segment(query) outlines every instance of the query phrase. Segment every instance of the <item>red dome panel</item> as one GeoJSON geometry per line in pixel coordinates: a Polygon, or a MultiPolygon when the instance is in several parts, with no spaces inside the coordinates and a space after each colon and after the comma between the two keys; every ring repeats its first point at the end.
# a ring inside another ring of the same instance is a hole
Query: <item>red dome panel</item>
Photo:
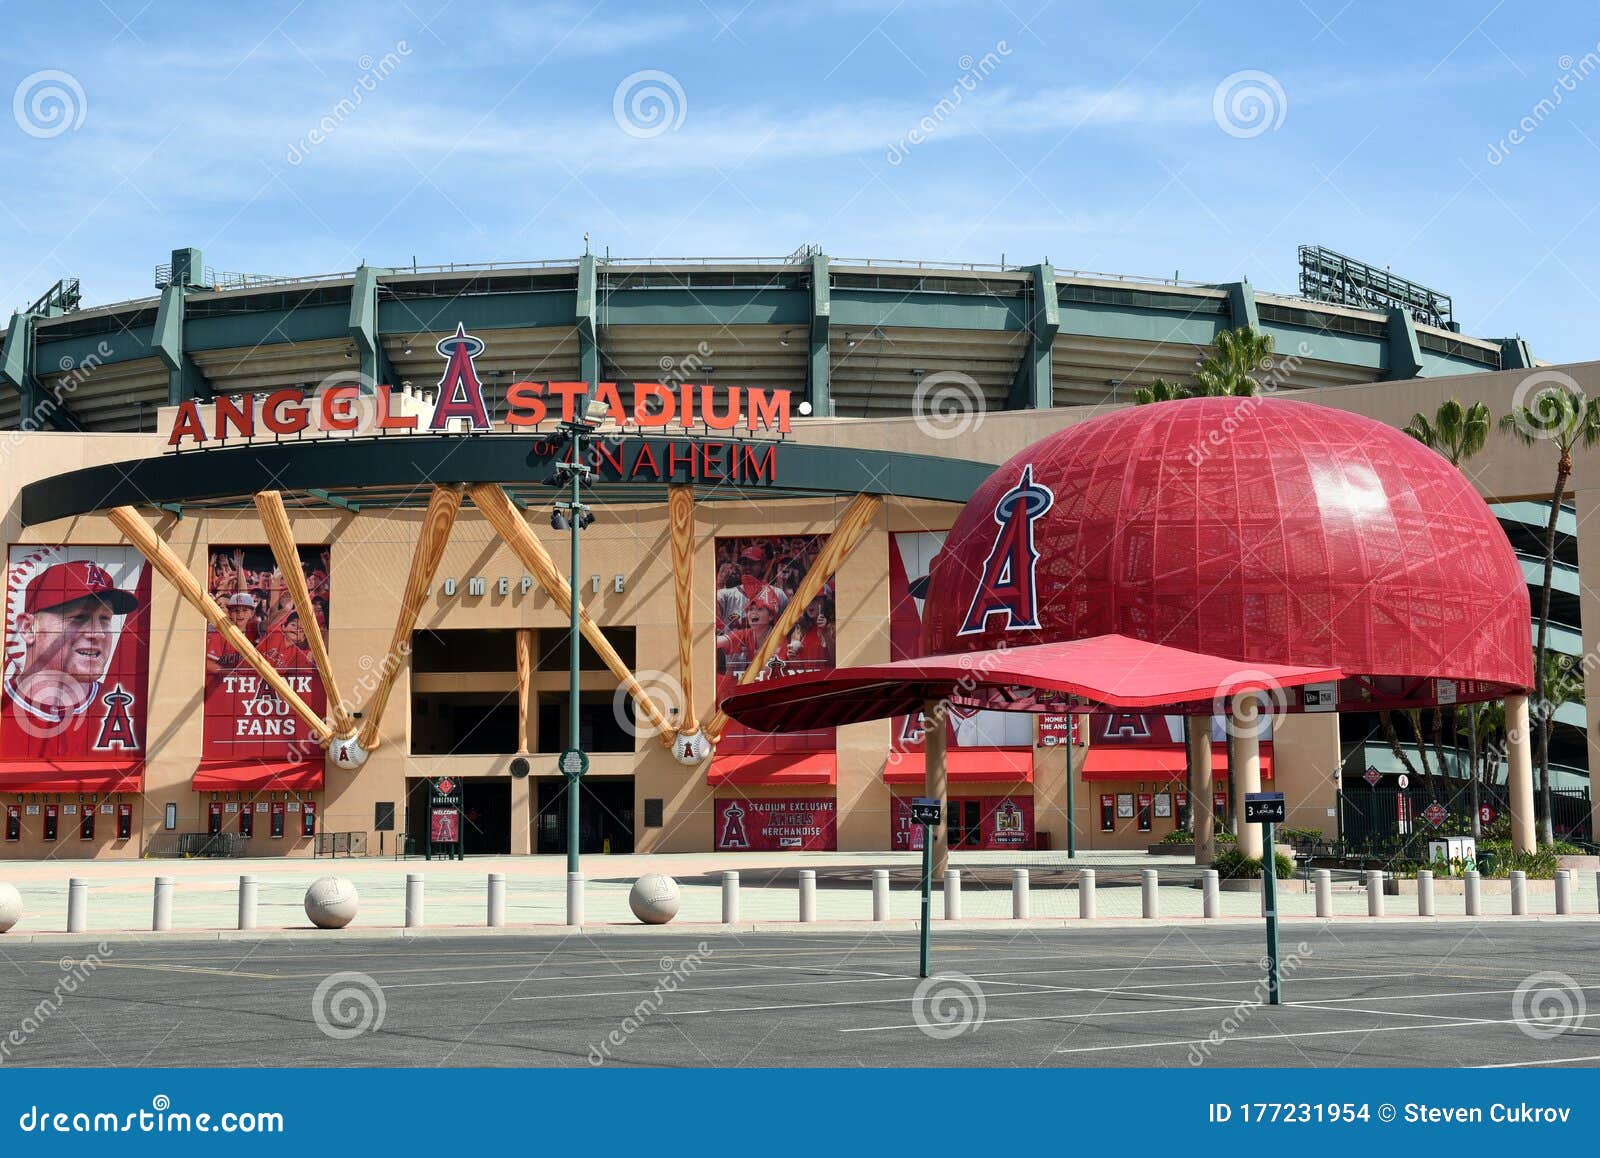
{"type": "Polygon", "coordinates": [[[1520,566],[1491,511],[1460,473],[1441,457],[1396,429],[1351,413],[1284,399],[1207,398],[1131,408],[1066,429],[1030,447],[999,468],[965,507],[933,567],[924,623],[925,655],[1077,639],[1113,633],[1242,662],[1334,667],[1370,678],[1344,682],[1339,698],[1352,706],[1374,693],[1381,702],[1434,703],[1434,680],[1456,680],[1459,700],[1482,699],[1531,685],[1532,651],[1529,600],[1520,566]]]}

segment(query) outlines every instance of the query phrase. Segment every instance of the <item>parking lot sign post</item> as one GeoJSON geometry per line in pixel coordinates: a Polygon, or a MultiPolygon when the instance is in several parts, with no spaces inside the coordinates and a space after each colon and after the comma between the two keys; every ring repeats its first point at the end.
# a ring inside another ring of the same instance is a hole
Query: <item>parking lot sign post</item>
{"type": "Polygon", "coordinates": [[[1263,884],[1267,942],[1269,1005],[1281,1005],[1281,979],[1280,975],[1276,877],[1276,854],[1274,840],[1274,824],[1286,821],[1286,806],[1284,793],[1247,793],[1245,799],[1245,819],[1247,823],[1259,823],[1263,825],[1263,884]]]}
{"type": "Polygon", "coordinates": [[[928,977],[931,902],[933,829],[941,823],[941,802],[935,798],[918,797],[912,800],[912,821],[922,826],[923,852],[921,887],[919,977],[924,978],[928,977]]]}

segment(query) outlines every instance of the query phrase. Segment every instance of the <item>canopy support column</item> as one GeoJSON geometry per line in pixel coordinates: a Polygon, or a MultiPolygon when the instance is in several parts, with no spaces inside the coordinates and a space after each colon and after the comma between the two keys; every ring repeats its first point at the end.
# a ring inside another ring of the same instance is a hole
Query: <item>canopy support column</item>
{"type": "Polygon", "coordinates": [[[1209,716],[1185,716],[1186,739],[1192,778],[1190,789],[1190,808],[1196,864],[1210,864],[1215,856],[1215,836],[1212,752],[1209,716]]]}
{"type": "MultiPolygon", "coordinates": [[[[1231,726],[1233,733],[1233,797],[1230,802],[1234,816],[1238,850],[1245,857],[1258,858],[1263,856],[1263,826],[1245,821],[1245,801],[1247,794],[1261,792],[1260,733],[1263,715],[1260,697],[1253,692],[1235,696],[1231,703],[1231,726]]],[[[1206,745],[1209,756],[1209,734],[1206,745]]]]}
{"type": "Polygon", "coordinates": [[[939,700],[928,700],[924,705],[925,796],[939,801],[943,822],[927,829],[927,839],[932,841],[932,871],[935,878],[942,880],[948,865],[948,818],[945,814],[947,807],[947,747],[946,704],[939,700]]]}
{"type": "Polygon", "coordinates": [[[1537,844],[1535,821],[1531,742],[1528,700],[1526,695],[1505,696],[1505,718],[1507,741],[1507,769],[1512,841],[1514,852],[1534,852],[1537,844]]]}

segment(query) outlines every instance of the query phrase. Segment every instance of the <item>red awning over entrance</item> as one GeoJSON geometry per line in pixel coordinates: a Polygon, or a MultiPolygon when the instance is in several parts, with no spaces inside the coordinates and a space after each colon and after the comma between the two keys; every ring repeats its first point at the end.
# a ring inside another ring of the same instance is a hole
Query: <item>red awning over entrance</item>
{"type": "Polygon", "coordinates": [[[979,709],[1057,712],[1164,706],[1174,713],[1217,715],[1217,700],[1256,689],[1266,691],[1340,679],[1338,669],[1244,663],[1109,634],[1078,640],[920,658],[746,684],[723,698],[721,706],[730,717],[756,730],[781,732],[810,730],[917,712],[931,699],[979,709]]]}
{"type": "Polygon", "coordinates": [[[836,783],[836,753],[832,751],[802,753],[776,753],[731,755],[714,757],[707,772],[707,785],[714,787],[733,785],[752,787],[764,785],[781,786],[830,786],[836,783]]]}
{"type": "MultiPolygon", "coordinates": [[[[979,748],[971,749],[952,748],[947,751],[946,768],[948,781],[953,784],[1033,782],[1032,750],[979,748]]],[[[925,754],[919,751],[901,753],[899,759],[885,766],[883,780],[890,785],[921,785],[925,783],[925,754]]]]}
{"type": "Polygon", "coordinates": [[[314,791],[324,788],[324,761],[319,758],[314,760],[277,762],[252,759],[232,760],[202,760],[194,776],[192,786],[195,791],[257,792],[262,791],[314,791]]]}
{"type": "MultiPolygon", "coordinates": [[[[1081,778],[1086,781],[1137,781],[1184,780],[1186,773],[1186,754],[1184,748],[1156,748],[1104,744],[1092,746],[1087,750],[1081,778]]],[[[1228,770],[1227,747],[1213,746],[1212,757],[1213,781],[1228,770]]],[[[1272,779],[1273,774],[1273,756],[1271,744],[1263,744],[1259,750],[1262,780],[1272,779]]]]}
{"type": "Polygon", "coordinates": [[[9,759],[0,770],[0,793],[105,793],[142,791],[143,759],[137,758],[122,760],[73,760],[9,759]]]}

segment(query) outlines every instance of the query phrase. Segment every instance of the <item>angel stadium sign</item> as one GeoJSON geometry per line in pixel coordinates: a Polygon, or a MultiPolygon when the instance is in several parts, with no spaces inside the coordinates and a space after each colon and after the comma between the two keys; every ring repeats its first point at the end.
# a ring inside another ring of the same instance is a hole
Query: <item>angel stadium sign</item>
{"type": "Polygon", "coordinates": [[[787,434],[790,429],[790,390],[669,382],[516,381],[505,389],[500,423],[496,422],[474,363],[486,345],[458,324],[455,333],[440,340],[435,347],[447,363],[433,395],[398,392],[388,385],[365,385],[351,376],[336,375],[314,390],[298,387],[185,401],[178,405],[167,443],[174,451],[239,440],[304,437],[308,432],[329,435],[401,435],[409,433],[489,433],[502,429],[527,434],[549,421],[572,422],[580,419],[640,432],[701,429],[735,438],[750,434],[787,434]]]}

